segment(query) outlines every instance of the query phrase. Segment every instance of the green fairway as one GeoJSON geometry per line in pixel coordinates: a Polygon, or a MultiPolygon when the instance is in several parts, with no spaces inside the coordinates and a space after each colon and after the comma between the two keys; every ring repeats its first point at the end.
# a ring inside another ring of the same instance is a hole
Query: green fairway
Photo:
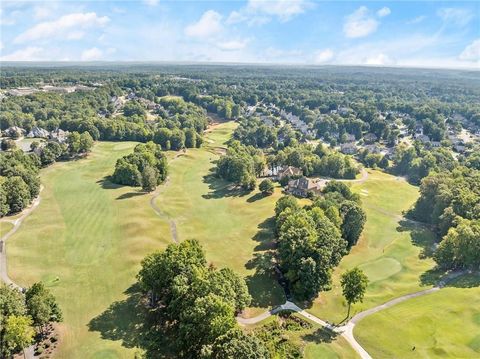
{"type": "Polygon", "coordinates": [[[138,193],[135,189],[117,186],[104,181],[104,177],[112,173],[116,159],[131,152],[136,143],[98,143],[87,159],[57,164],[41,171],[41,177],[44,188],[40,205],[23,223],[17,233],[8,240],[8,271],[13,280],[25,286],[41,279],[52,289],[64,313],[64,322],[61,327],[62,337],[58,353],[58,358],[132,358],[133,352],[122,347],[120,342],[101,340],[99,333],[87,330],[89,321],[103,312],[114,302],[124,298],[123,292],[133,284],[141,259],[149,252],[165,246],[170,240],[167,224],[156,216],[149,205],[150,196],[138,193]]]}
{"type": "Polygon", "coordinates": [[[424,289],[419,279],[422,274],[433,266],[433,261],[429,258],[421,260],[420,256],[424,247],[428,249],[433,242],[433,236],[430,231],[417,225],[402,221],[402,212],[410,207],[418,196],[418,191],[416,187],[410,185],[403,179],[374,170],[368,170],[369,174],[368,179],[363,183],[356,183],[352,185],[352,190],[360,194],[362,202],[367,214],[367,221],[360,241],[343,260],[333,274],[333,290],[320,294],[309,311],[318,316],[330,321],[339,322],[345,318],[347,307],[341,292],[339,276],[348,269],[358,266],[364,270],[370,281],[363,303],[353,305],[351,315],[402,295],[424,289]]]}
{"type": "Polygon", "coordinates": [[[446,288],[428,295],[412,299],[393,307],[370,316],[359,322],[354,329],[354,333],[358,341],[369,353],[374,358],[430,358],[434,357],[457,358],[480,358],[480,290],[479,286],[480,279],[477,275],[475,288],[446,288]]]}
{"type": "MultiPolygon", "coordinates": [[[[256,272],[257,262],[260,262],[259,256],[263,251],[272,247],[273,237],[272,228],[275,202],[281,195],[279,187],[272,196],[264,197],[257,191],[249,193],[239,190],[229,188],[230,184],[211,176],[210,169],[214,166],[213,161],[217,159],[236,124],[231,122],[218,125],[206,136],[206,147],[201,149],[189,149],[186,154],[173,160],[170,165],[170,180],[156,201],[157,206],[170,218],[175,221],[179,240],[194,238],[199,240],[206,251],[207,259],[220,268],[227,266],[247,277],[247,283],[253,298],[253,306],[262,308],[283,303],[285,299],[281,289],[273,278],[256,272]]],[[[255,314],[250,309],[249,314],[255,314]]]]}
{"type": "MultiPolygon", "coordinates": [[[[151,195],[144,194],[133,188],[117,186],[104,179],[113,172],[115,160],[132,151],[135,143],[101,143],[96,145],[92,154],[87,159],[57,164],[41,171],[44,188],[40,205],[24,222],[19,230],[8,242],[8,271],[13,280],[25,286],[41,279],[54,291],[64,312],[65,320],[61,327],[62,335],[58,356],[62,358],[132,358],[133,351],[123,347],[134,347],[137,343],[132,332],[132,309],[135,304],[124,292],[134,283],[141,259],[153,250],[162,248],[172,241],[169,221],[163,216],[158,216],[150,206],[151,195]]],[[[228,266],[245,276],[254,299],[253,306],[246,314],[255,314],[259,309],[284,302],[283,292],[272,277],[257,273],[258,254],[271,247],[273,236],[271,229],[273,222],[265,220],[273,216],[274,205],[280,194],[279,188],[271,197],[264,197],[257,192],[245,193],[228,190],[226,183],[207,176],[223,144],[230,136],[235,124],[225,123],[213,127],[207,138],[206,146],[201,149],[193,149],[170,161],[170,181],[159,188],[160,194],[156,201],[157,206],[176,223],[179,239],[194,238],[201,240],[208,257],[218,267],[228,266]]],[[[168,157],[173,158],[175,153],[169,152],[168,157]]]]}
{"type": "Polygon", "coordinates": [[[7,233],[13,228],[13,224],[10,222],[6,222],[5,220],[1,220],[3,221],[0,221],[0,237],[2,237],[7,233]]]}

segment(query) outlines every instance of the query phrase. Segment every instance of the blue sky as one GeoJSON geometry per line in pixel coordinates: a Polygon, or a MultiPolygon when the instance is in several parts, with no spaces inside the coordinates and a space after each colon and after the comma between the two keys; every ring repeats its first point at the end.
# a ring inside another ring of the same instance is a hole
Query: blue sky
{"type": "Polygon", "coordinates": [[[338,1],[334,2],[302,0],[288,1],[275,0],[221,1],[177,1],[155,0],[121,1],[2,1],[0,7],[0,59],[4,61],[98,61],[102,60],[121,61],[182,61],[366,65],[466,68],[480,68],[480,2],[440,1],[338,1]]]}

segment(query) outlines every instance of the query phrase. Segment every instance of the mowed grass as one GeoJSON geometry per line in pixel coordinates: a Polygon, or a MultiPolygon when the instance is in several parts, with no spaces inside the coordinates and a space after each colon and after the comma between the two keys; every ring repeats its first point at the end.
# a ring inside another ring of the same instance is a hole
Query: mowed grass
{"type": "Polygon", "coordinates": [[[13,223],[12,223],[4,220],[0,221],[0,237],[2,237],[10,231],[13,227],[14,226],[13,223]]]}
{"type": "MultiPolygon", "coordinates": [[[[214,162],[225,149],[226,143],[236,125],[233,121],[216,125],[206,136],[205,147],[200,149],[188,149],[185,155],[176,158],[170,164],[170,180],[156,200],[157,206],[171,219],[175,221],[179,240],[196,239],[200,241],[206,251],[207,259],[217,267],[229,267],[246,277],[253,300],[253,307],[264,308],[285,302],[283,292],[274,278],[257,272],[258,264],[262,261],[261,256],[265,250],[271,249],[273,244],[273,219],[275,202],[282,195],[279,187],[272,196],[263,197],[257,190],[249,193],[238,189],[232,189],[231,184],[214,177],[211,172],[215,165],[214,162]]],[[[252,308],[247,314],[251,315],[259,311],[252,308]]]]}
{"type": "MultiPolygon", "coordinates": [[[[60,327],[62,338],[57,354],[58,358],[132,358],[135,351],[130,315],[121,315],[120,310],[130,310],[127,304],[133,301],[125,292],[135,283],[135,276],[145,255],[172,242],[169,222],[155,214],[149,203],[152,196],[140,193],[138,189],[114,185],[105,178],[113,172],[116,159],[132,151],[136,143],[96,143],[93,153],[86,159],[56,164],[41,171],[43,188],[40,205],[23,223],[21,229],[8,240],[8,268],[10,276],[19,284],[26,285],[42,280],[50,287],[56,296],[64,313],[64,322],[60,327]],[[88,331],[93,319],[94,329],[88,331]]],[[[256,192],[246,193],[228,189],[228,184],[208,175],[224,144],[234,129],[235,123],[224,123],[214,127],[207,136],[206,146],[201,149],[192,149],[173,160],[175,153],[169,151],[170,165],[170,181],[161,188],[157,204],[176,224],[180,240],[195,238],[201,241],[211,262],[219,267],[229,266],[246,277],[257,310],[285,302],[283,292],[272,276],[256,272],[264,250],[271,249],[273,237],[271,218],[276,200],[281,196],[279,187],[273,196],[265,197],[256,192]]],[[[251,309],[246,315],[255,315],[255,309],[251,309]]]]}
{"type": "Polygon", "coordinates": [[[415,201],[418,196],[418,189],[400,178],[373,170],[368,170],[369,174],[368,179],[363,183],[352,184],[352,190],[360,194],[364,208],[367,214],[367,221],[362,235],[359,242],[343,260],[333,275],[333,289],[320,294],[309,311],[320,317],[338,323],[346,317],[347,305],[342,296],[340,281],[340,275],[347,270],[357,266],[364,270],[370,281],[363,303],[353,304],[351,315],[380,304],[399,296],[426,288],[420,282],[421,274],[433,267],[433,261],[428,258],[420,258],[424,248],[429,248],[433,242],[434,237],[430,231],[420,226],[402,221],[402,211],[407,210],[415,201]]]}
{"type": "Polygon", "coordinates": [[[470,288],[446,288],[434,293],[409,300],[391,308],[377,313],[364,319],[357,324],[354,330],[355,337],[373,358],[480,358],[480,290],[478,276],[476,287],[470,288]]]}
{"type": "MultiPolygon", "coordinates": [[[[97,143],[88,158],[70,162],[56,164],[41,171],[41,178],[44,189],[41,194],[41,204],[23,223],[17,233],[8,240],[8,271],[13,280],[25,286],[41,280],[52,289],[64,313],[64,323],[60,326],[61,339],[56,358],[132,358],[135,350],[122,347],[121,342],[101,339],[99,332],[88,331],[88,323],[101,314],[113,303],[125,298],[124,292],[134,283],[140,262],[145,255],[170,243],[169,226],[155,214],[149,205],[150,195],[138,193],[136,189],[114,185],[103,178],[112,173],[117,159],[133,150],[135,143],[97,143]]],[[[120,317],[119,321],[126,320],[120,317]]]]}

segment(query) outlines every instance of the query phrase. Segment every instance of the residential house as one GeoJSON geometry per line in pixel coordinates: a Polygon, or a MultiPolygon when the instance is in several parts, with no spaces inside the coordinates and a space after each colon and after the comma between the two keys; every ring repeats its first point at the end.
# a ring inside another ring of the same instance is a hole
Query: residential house
{"type": "Polygon", "coordinates": [[[68,131],[64,131],[59,128],[58,128],[55,130],[50,132],[49,136],[49,140],[50,139],[57,142],[61,144],[66,142],[69,133],[68,131]]]}
{"type": "Polygon", "coordinates": [[[371,145],[366,145],[365,144],[364,149],[368,150],[368,152],[375,154],[380,154],[381,152],[381,148],[378,146],[374,144],[369,144],[371,145]]]}
{"type": "Polygon", "coordinates": [[[465,148],[466,149],[464,144],[462,143],[458,143],[453,146],[453,147],[455,151],[461,153],[465,152],[465,148]]]}
{"type": "Polygon", "coordinates": [[[415,127],[415,132],[416,136],[417,134],[419,135],[423,135],[423,125],[419,124],[418,123],[415,127]]]}
{"type": "Polygon", "coordinates": [[[36,126],[31,129],[31,130],[27,135],[27,137],[32,138],[48,138],[49,134],[50,133],[46,130],[42,128],[36,126]]]}
{"type": "Polygon", "coordinates": [[[347,133],[345,134],[346,136],[346,142],[354,142],[356,139],[354,135],[352,134],[347,133]]]}
{"type": "Polygon", "coordinates": [[[375,142],[379,139],[378,138],[375,134],[371,133],[367,133],[363,138],[364,138],[365,143],[370,143],[370,144],[375,142]]]}
{"type": "Polygon", "coordinates": [[[321,193],[321,190],[325,187],[329,180],[321,179],[310,179],[305,177],[301,177],[301,178],[290,180],[287,187],[287,192],[293,195],[301,197],[307,197],[310,193],[317,194],[321,193]]]}
{"type": "Polygon", "coordinates": [[[414,137],[416,141],[417,140],[423,143],[431,142],[430,141],[430,140],[429,136],[425,135],[422,133],[423,134],[417,133],[416,133],[414,137]]]}
{"type": "Polygon", "coordinates": [[[4,131],[5,135],[14,138],[18,138],[24,135],[26,131],[23,129],[17,126],[11,126],[4,131]]]}
{"type": "Polygon", "coordinates": [[[278,171],[277,175],[277,179],[280,180],[286,177],[290,178],[291,177],[296,177],[301,176],[303,175],[303,171],[299,168],[291,166],[288,166],[278,171]]]}
{"type": "Polygon", "coordinates": [[[341,144],[340,149],[342,153],[347,154],[355,154],[357,151],[357,147],[355,143],[351,142],[347,143],[341,144]]]}

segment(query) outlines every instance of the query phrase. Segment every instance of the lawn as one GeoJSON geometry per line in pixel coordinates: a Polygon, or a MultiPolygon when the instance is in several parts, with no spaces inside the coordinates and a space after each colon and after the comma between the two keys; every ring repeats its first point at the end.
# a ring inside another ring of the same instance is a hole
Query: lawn
{"type": "Polygon", "coordinates": [[[360,195],[367,214],[367,221],[360,241],[343,260],[333,275],[333,286],[332,290],[320,294],[309,311],[322,318],[334,322],[340,322],[345,318],[347,307],[341,293],[340,280],[340,275],[347,270],[357,266],[364,270],[370,281],[363,303],[352,305],[352,316],[356,313],[377,305],[399,296],[427,288],[420,282],[420,276],[434,265],[432,259],[421,256],[425,247],[427,253],[433,241],[433,236],[429,230],[402,220],[402,212],[410,207],[418,196],[418,189],[400,178],[373,170],[368,170],[369,174],[368,179],[363,183],[356,183],[352,185],[352,190],[360,195]]]}
{"type": "MultiPolygon", "coordinates": [[[[201,149],[189,149],[186,154],[173,160],[170,164],[170,180],[156,201],[157,206],[171,219],[175,221],[179,240],[194,238],[200,241],[206,251],[207,259],[218,267],[229,267],[246,277],[253,300],[253,306],[259,309],[282,303],[286,300],[281,289],[273,278],[259,273],[257,269],[262,260],[262,253],[273,246],[273,235],[272,231],[275,201],[282,195],[279,187],[272,196],[264,197],[257,191],[248,193],[237,189],[232,189],[230,184],[214,177],[211,172],[214,162],[224,150],[225,144],[236,124],[232,122],[218,125],[206,135],[206,147],[201,149]]],[[[250,309],[248,314],[252,315],[260,310],[250,309]]]]}
{"type": "Polygon", "coordinates": [[[325,359],[353,359],[359,357],[352,347],[350,345],[343,337],[338,335],[323,327],[300,316],[301,320],[305,320],[311,324],[312,328],[299,333],[301,335],[297,335],[297,339],[304,344],[304,359],[316,359],[320,358],[325,359]]]}
{"type": "Polygon", "coordinates": [[[0,220],[0,237],[2,237],[10,231],[13,227],[13,223],[2,220],[1,222],[0,220]]]}
{"type": "Polygon", "coordinates": [[[108,308],[112,303],[125,298],[124,292],[134,283],[141,259],[149,252],[165,246],[170,241],[168,225],[157,217],[149,205],[150,196],[138,193],[134,188],[115,186],[103,178],[112,173],[116,159],[131,152],[135,143],[119,143],[97,143],[92,154],[86,159],[56,164],[41,171],[41,178],[44,188],[40,205],[23,223],[17,233],[8,240],[8,271],[13,280],[22,285],[27,285],[40,280],[44,281],[54,292],[64,313],[65,320],[61,327],[62,337],[58,353],[58,358],[131,358],[134,352],[121,346],[121,342],[101,340],[100,333],[88,330],[89,322],[108,308]]]}
{"type": "MultiPolygon", "coordinates": [[[[149,203],[153,195],[146,195],[133,188],[114,185],[104,178],[111,174],[118,158],[132,151],[135,143],[116,143],[100,142],[95,145],[93,152],[87,159],[56,164],[41,171],[41,177],[44,188],[40,205],[23,223],[21,228],[8,241],[8,271],[13,280],[25,286],[41,279],[53,290],[64,312],[65,320],[61,326],[62,338],[57,357],[66,358],[131,358],[142,334],[136,329],[141,313],[135,317],[136,301],[132,286],[142,258],[147,254],[172,242],[169,221],[155,213],[149,203]]],[[[211,262],[218,267],[229,266],[246,278],[254,300],[253,307],[245,314],[252,315],[270,306],[283,303],[285,299],[281,289],[272,277],[256,271],[265,250],[271,248],[273,236],[271,229],[275,201],[281,196],[279,187],[273,196],[264,197],[257,192],[247,193],[227,188],[228,184],[212,177],[209,172],[234,128],[234,122],[214,126],[207,136],[206,146],[201,149],[191,149],[170,162],[170,181],[162,186],[155,204],[176,224],[179,240],[195,238],[201,241],[211,262]]],[[[175,153],[169,152],[169,158],[173,158],[175,153]]]]}
{"type": "Polygon", "coordinates": [[[354,330],[354,334],[361,345],[375,358],[429,358],[433,357],[458,358],[480,358],[480,286],[480,280],[477,276],[472,288],[457,288],[449,287],[428,295],[412,299],[368,317],[358,323],[354,330]]]}

